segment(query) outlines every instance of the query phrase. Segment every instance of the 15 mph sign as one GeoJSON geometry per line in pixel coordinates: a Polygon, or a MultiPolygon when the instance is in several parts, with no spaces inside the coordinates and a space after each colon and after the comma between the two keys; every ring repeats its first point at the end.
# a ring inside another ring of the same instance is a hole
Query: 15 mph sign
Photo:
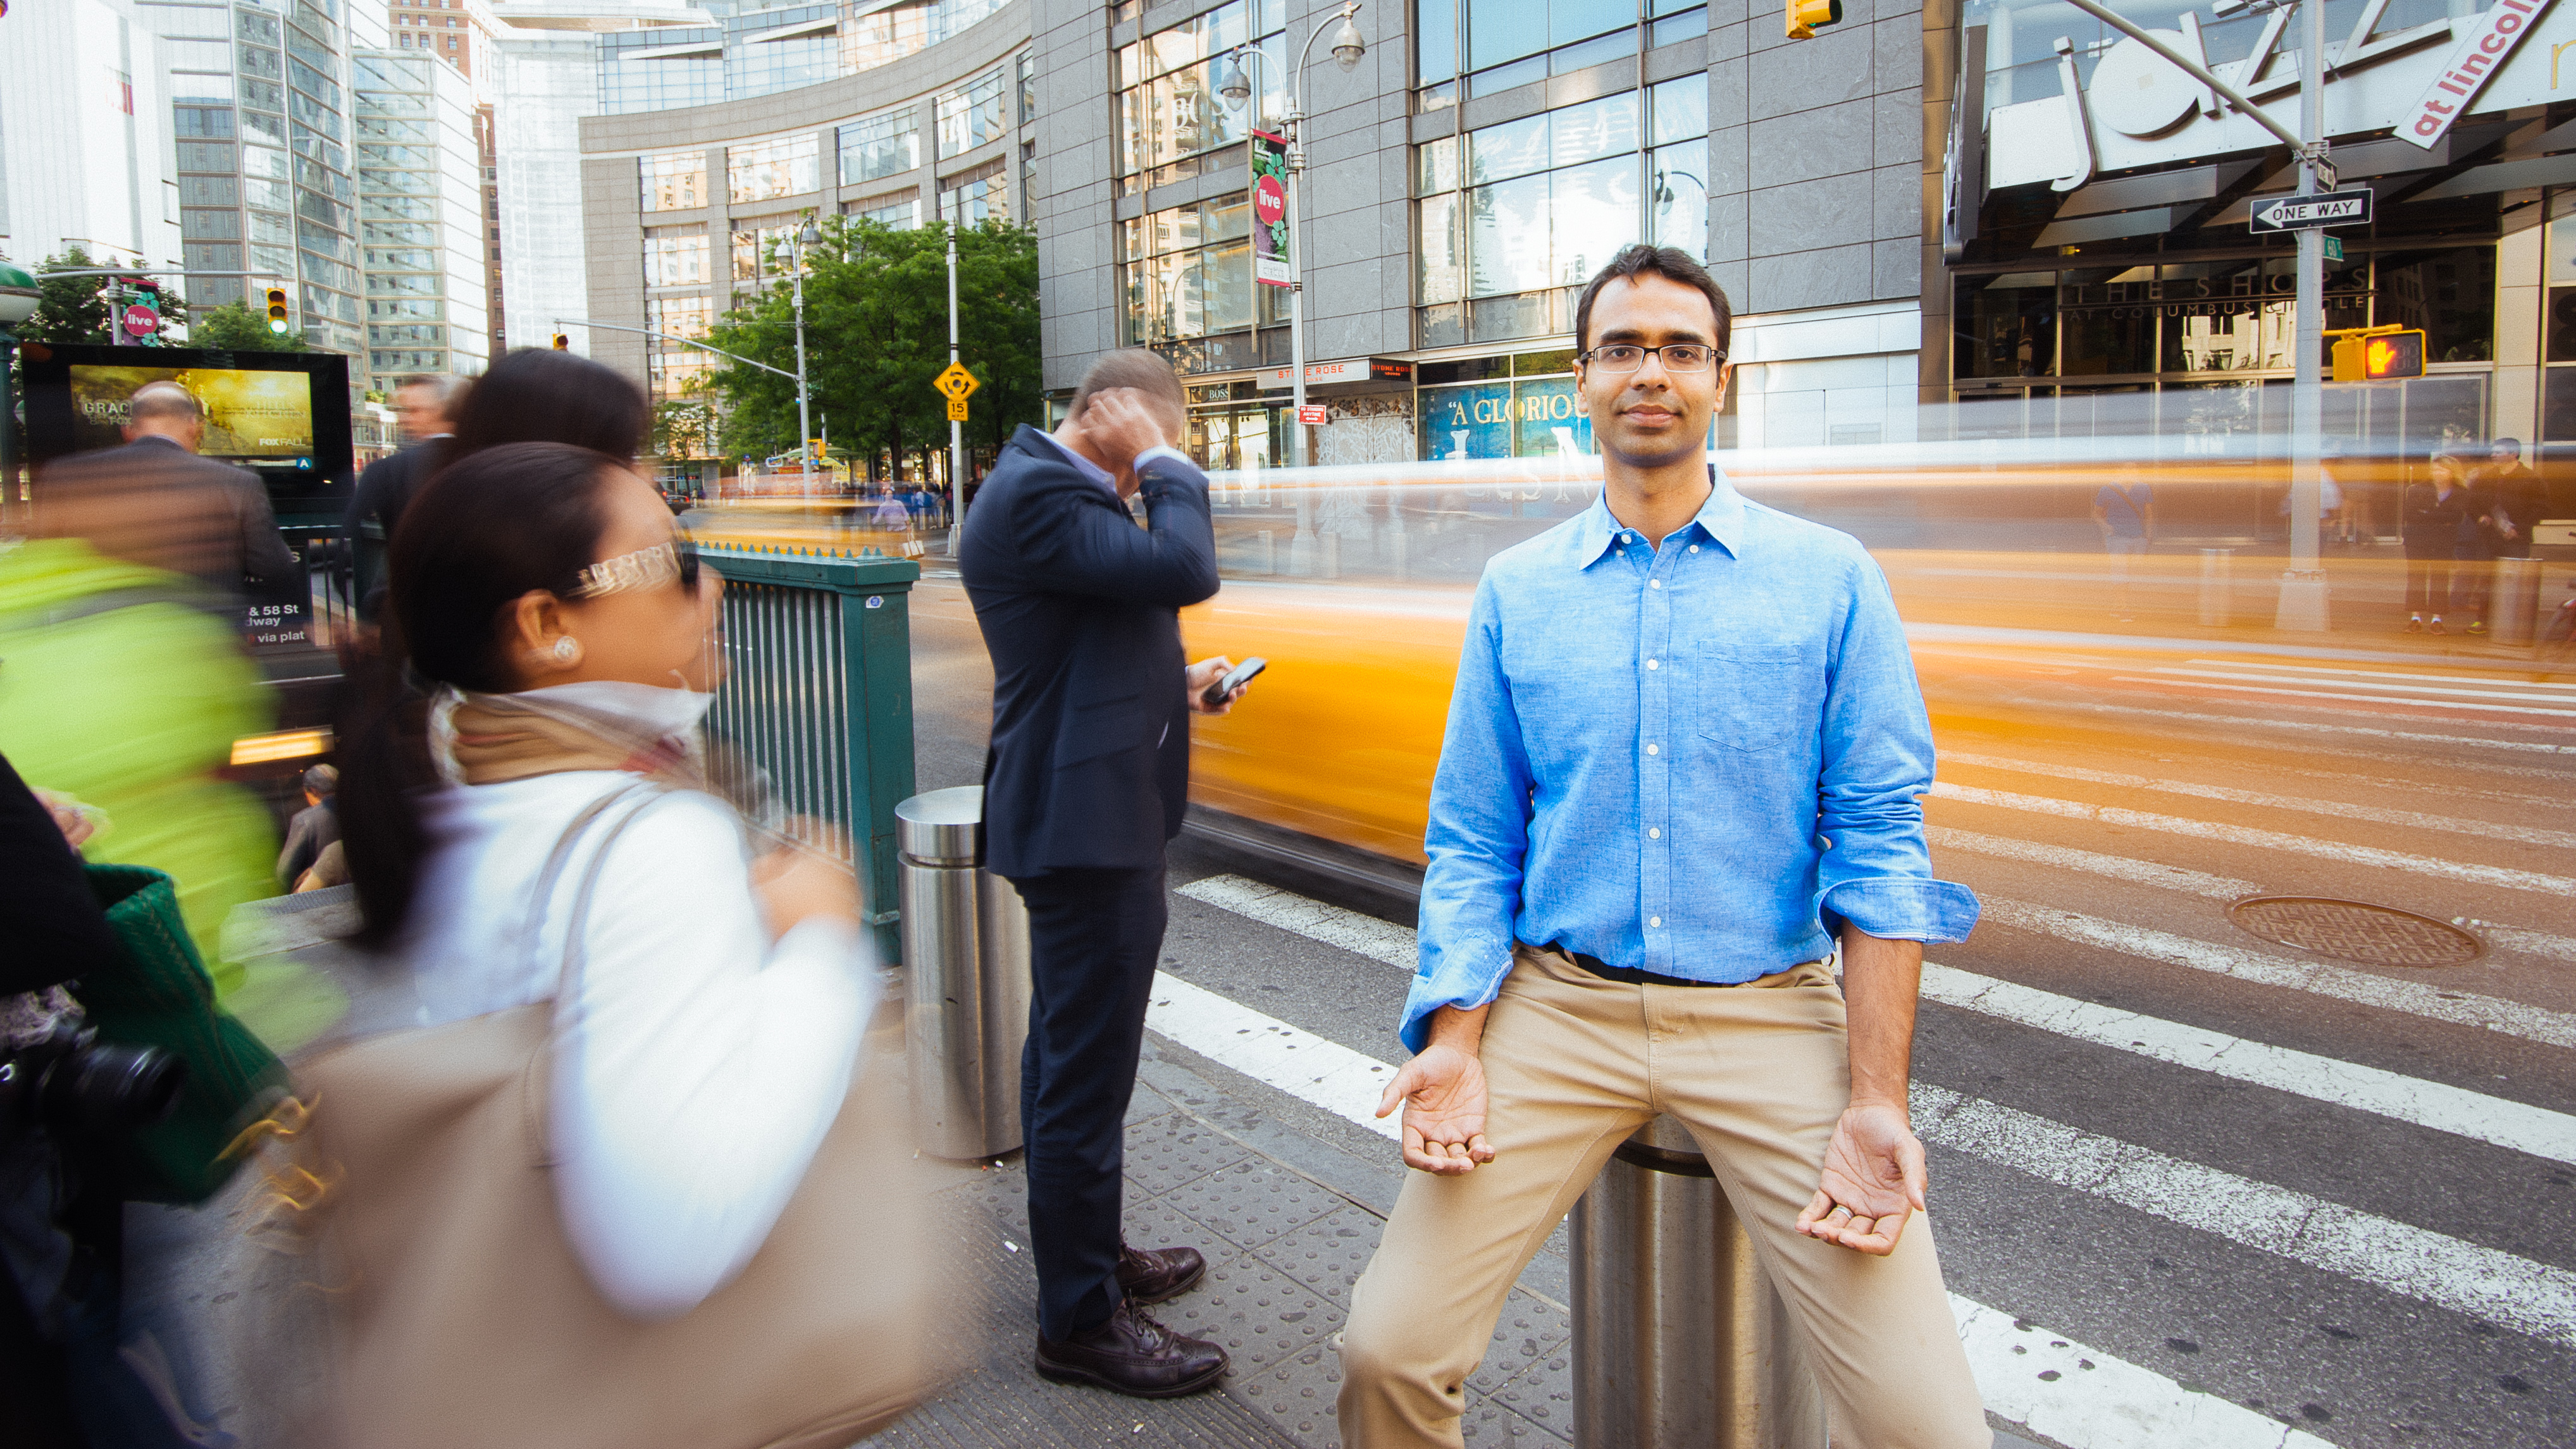
{"type": "Polygon", "coordinates": [[[2292,195],[2256,199],[2249,212],[2249,230],[2254,233],[2280,232],[2302,229],[2361,225],[2369,223],[2372,192],[2366,187],[2311,195],[2292,195]]]}

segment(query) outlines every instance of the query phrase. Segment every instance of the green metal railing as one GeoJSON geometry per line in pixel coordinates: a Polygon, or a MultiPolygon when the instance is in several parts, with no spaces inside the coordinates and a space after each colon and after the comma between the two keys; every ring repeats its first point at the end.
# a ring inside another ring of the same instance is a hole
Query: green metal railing
{"type": "Polygon", "coordinates": [[[708,545],[699,553],[727,582],[722,608],[723,644],[730,668],[709,715],[708,726],[740,752],[711,760],[720,785],[737,788],[750,782],[724,779],[726,772],[760,771],[793,836],[853,864],[867,893],[868,917],[884,962],[897,961],[895,806],[914,793],[915,771],[907,596],[921,571],[915,563],[869,549],[859,552],[708,545]]]}

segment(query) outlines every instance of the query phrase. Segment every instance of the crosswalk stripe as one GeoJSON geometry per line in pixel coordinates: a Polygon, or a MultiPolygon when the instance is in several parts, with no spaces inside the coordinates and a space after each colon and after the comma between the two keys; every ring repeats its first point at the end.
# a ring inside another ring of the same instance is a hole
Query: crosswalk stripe
{"type": "Polygon", "coordinates": [[[2576,895],[2576,878],[2470,863],[2118,807],[1965,786],[1941,780],[1929,792],[1936,798],[2067,818],[2083,819],[2297,853],[2353,864],[2393,869],[2444,879],[2565,896],[2576,895]]]}
{"type": "Polygon", "coordinates": [[[2480,921],[2463,921],[2464,925],[2486,938],[2491,945],[2521,953],[2552,958],[2566,963],[2576,963],[2576,939],[2520,928],[2502,926],[2480,921]]]}
{"type": "Polygon", "coordinates": [[[2079,871],[2222,900],[2235,900],[2262,892],[2256,883],[2151,862],[1936,825],[1926,826],[1927,839],[1933,846],[2079,871]]]}
{"type": "Polygon", "coordinates": [[[2512,679],[2494,675],[2484,677],[2405,671],[2382,671],[2270,662],[2259,665],[2227,660],[2193,659],[2183,664],[2152,667],[2151,673],[2180,675],[2203,674],[2212,676],[2295,682],[2324,681],[2341,687],[2406,689],[2482,695],[2503,691],[2507,697],[2533,697],[2576,705],[2576,686],[2554,681],[2512,679]]]}
{"type": "Polygon", "coordinates": [[[2576,1048],[2576,1016],[2501,998],[2436,988],[2317,961],[2297,960],[1995,896],[1985,896],[1982,923],[2026,930],[2064,940],[2262,985],[2285,988],[2458,1025],[2484,1029],[2551,1046],[2576,1048]]]}
{"type": "Polygon", "coordinates": [[[1912,1090],[1915,1131],[1928,1143],[1937,1143],[2179,1225],[2565,1346],[2576,1346],[2576,1273],[2288,1189],[2187,1161],[1948,1089],[1917,1083],[1912,1090]]]}
{"type": "MultiPolygon", "coordinates": [[[[2114,1008],[1928,962],[1920,994],[1928,1000],[2152,1059],[2576,1165],[2576,1117],[2472,1091],[2114,1008]]],[[[1176,893],[1412,972],[1414,931],[1238,876],[1216,876],[1182,885],[1176,893]]],[[[1342,1105],[1315,1097],[1306,1099],[1380,1132],[1374,1095],[1342,1105]]],[[[1315,1051],[1311,1042],[1288,1048],[1274,1032],[1231,1044],[1244,1052],[1315,1051]]],[[[1321,1080],[1335,1074],[1311,1056],[1300,1061],[1321,1080]]],[[[2003,902],[2016,915],[2034,908],[2003,902]]]]}
{"type": "MultiPolygon", "coordinates": [[[[2576,1275],[2266,1184],[2187,1163],[1976,1098],[1919,1083],[1912,1088],[1919,1134],[1946,1146],[2253,1247],[2541,1337],[2576,1343],[2576,1275]]],[[[1998,1414],[2078,1449],[2157,1449],[2179,1443],[2235,1449],[2329,1449],[2325,1442],[1975,1301],[1953,1293],[1951,1302],[1981,1394],[1998,1414]]],[[[1166,973],[1158,973],[1147,1025],[1181,1046],[1388,1136],[1387,1125],[1369,1116],[1391,1068],[1166,973]]]]}
{"type": "Polygon", "coordinates": [[[2427,830],[2471,835],[2566,850],[2576,850],[2576,833],[2355,804],[2342,801],[2275,794],[2175,779],[2145,776],[1987,755],[1942,751],[1942,764],[1953,764],[2155,792],[2427,830]]]}
{"type": "Polygon", "coordinates": [[[2576,1117],[2455,1087],[2109,1007],[1927,962],[1923,969],[1922,998],[2175,1065],[2417,1125],[2563,1163],[2576,1164],[2576,1117]]]}
{"type": "Polygon", "coordinates": [[[2318,688],[2298,688],[2229,683],[2213,678],[2180,679],[2171,675],[2152,676],[2112,676],[2115,683],[2181,683],[2197,688],[2318,700],[2362,701],[2376,704],[2576,718],[2576,710],[2549,709],[2535,704],[2490,704],[2464,700],[2415,698],[2389,694],[2334,691],[2318,688]]]}
{"type": "Polygon", "coordinates": [[[2439,734],[2279,718],[2275,716],[2214,715],[2102,703],[2078,702],[2064,707],[2084,712],[2141,717],[2156,720],[2220,725],[2239,731],[2251,729],[2348,736],[2454,747],[2468,747],[2547,755],[2576,755],[2576,744],[2540,740],[2521,740],[2439,734]]]}

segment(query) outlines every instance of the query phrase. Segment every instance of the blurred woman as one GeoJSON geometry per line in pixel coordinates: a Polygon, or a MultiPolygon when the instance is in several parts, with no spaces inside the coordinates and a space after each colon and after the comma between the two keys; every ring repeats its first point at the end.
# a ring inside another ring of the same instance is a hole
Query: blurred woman
{"type": "Polygon", "coordinates": [[[483,450],[511,443],[550,442],[567,444],[600,453],[628,465],[639,453],[650,427],[650,402],[636,384],[611,368],[574,353],[523,347],[506,353],[474,386],[459,413],[445,461],[453,462],[483,450]]]}
{"type": "Polygon", "coordinates": [[[2469,470],[2464,459],[2446,452],[2431,459],[2431,482],[2408,485],[2401,506],[2401,529],[2407,564],[2406,606],[2410,613],[2404,632],[2447,633],[2442,611],[2452,603],[2456,586],[2456,560],[2464,540],[2474,541],[2478,527],[2468,484],[2469,470]]]}
{"type": "Polygon", "coordinates": [[[797,851],[756,854],[734,812],[699,787],[694,736],[719,673],[711,642],[721,581],[703,570],[654,489],[607,454],[560,444],[511,443],[477,451],[444,469],[406,513],[392,546],[389,638],[435,695],[420,715],[384,718],[343,756],[344,850],[365,916],[364,940],[390,946],[409,964],[431,1025],[556,998],[558,966],[578,946],[574,999],[558,999],[548,1129],[564,1233],[605,1300],[636,1317],[680,1314],[738,1272],[763,1241],[844,1101],[871,997],[854,880],[838,863],[797,851]],[[576,843],[546,900],[534,898],[551,856],[586,811],[642,779],[666,785],[596,862],[576,843]],[[581,940],[565,940],[573,888],[596,869],[581,940]]]}

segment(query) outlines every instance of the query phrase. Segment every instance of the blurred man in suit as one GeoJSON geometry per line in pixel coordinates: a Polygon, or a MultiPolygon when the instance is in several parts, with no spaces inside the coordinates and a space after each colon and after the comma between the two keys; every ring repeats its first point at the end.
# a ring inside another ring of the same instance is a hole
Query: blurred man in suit
{"type": "Polygon", "coordinates": [[[1186,665],[1176,612],[1219,589],[1206,477],[1168,444],[1185,426],[1185,397],[1167,361],[1147,350],[1110,352],[1088,371],[1064,423],[1051,434],[1021,426],[967,509],[960,569],[995,667],[994,719],[985,793],[987,867],[1012,881],[1029,909],[1033,993],[1022,1086],[1032,1240],[1041,1293],[1036,1368],[1043,1376],[1145,1397],[1183,1396],[1215,1385],[1228,1365],[1220,1346],[1170,1332],[1141,1310],[1195,1287],[1206,1267],[1195,1248],[1131,1249],[1121,1234],[1123,1127],[1137,1069],[1146,1007],[1166,921],[1163,854],[1186,809],[1191,711],[1224,713],[1235,696],[1210,704],[1202,697],[1232,664],[1222,657],[1186,665]],[[1142,494],[1148,526],[1138,529],[1125,500],[1142,494]]]}
{"type": "Polygon", "coordinates": [[[251,583],[275,587],[295,580],[298,563],[277,528],[264,484],[250,471],[197,455],[205,416],[198,400],[175,381],[156,381],[139,388],[130,400],[125,446],[66,458],[48,466],[40,476],[37,498],[40,531],[48,537],[86,539],[99,553],[195,578],[220,596],[236,597],[251,583]]]}
{"type": "Polygon", "coordinates": [[[453,436],[455,417],[469,383],[454,374],[415,374],[403,377],[394,390],[397,425],[406,446],[368,466],[360,475],[344,529],[349,558],[355,562],[354,603],[362,620],[375,622],[384,592],[383,563],[389,538],[411,496],[444,461],[443,441],[453,436]],[[378,526],[372,537],[366,530],[370,522],[378,526]]]}

